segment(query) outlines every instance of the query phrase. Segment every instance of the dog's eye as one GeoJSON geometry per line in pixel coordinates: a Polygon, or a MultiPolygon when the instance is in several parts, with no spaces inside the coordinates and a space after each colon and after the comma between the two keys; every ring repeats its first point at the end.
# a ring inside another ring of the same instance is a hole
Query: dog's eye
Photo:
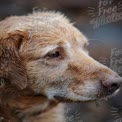
{"type": "Polygon", "coordinates": [[[57,58],[61,56],[59,52],[57,51],[52,53],[51,53],[47,55],[48,57],[53,58],[57,58]]]}

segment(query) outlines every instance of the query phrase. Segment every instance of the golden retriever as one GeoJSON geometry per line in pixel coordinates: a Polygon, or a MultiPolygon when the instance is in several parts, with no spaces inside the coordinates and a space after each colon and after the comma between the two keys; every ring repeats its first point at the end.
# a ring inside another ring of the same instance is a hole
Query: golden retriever
{"type": "Polygon", "coordinates": [[[107,67],[94,60],[93,58],[89,56],[87,49],[88,42],[85,36],[77,29],[73,25],[65,16],[59,13],[55,12],[49,12],[36,12],[31,14],[27,16],[15,16],[7,18],[0,22],[0,88],[0,121],[3,122],[64,122],[64,109],[63,102],[82,102],[91,101],[103,98],[110,95],[118,89],[121,83],[122,78],[113,71],[107,67]]]}

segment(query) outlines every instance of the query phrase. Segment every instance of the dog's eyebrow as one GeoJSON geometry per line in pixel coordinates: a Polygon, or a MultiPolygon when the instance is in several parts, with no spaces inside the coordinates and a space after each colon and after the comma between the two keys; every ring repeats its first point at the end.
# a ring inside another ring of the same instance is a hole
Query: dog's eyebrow
{"type": "Polygon", "coordinates": [[[45,53],[43,54],[45,54],[55,49],[59,48],[63,48],[70,47],[70,45],[67,41],[66,43],[62,42],[58,42],[57,44],[48,45],[42,49],[44,51],[41,51],[45,53]]]}
{"type": "Polygon", "coordinates": [[[47,46],[42,49],[44,51],[41,51],[45,54],[51,51],[52,50],[53,50],[59,47],[58,45],[49,45],[47,46]]]}

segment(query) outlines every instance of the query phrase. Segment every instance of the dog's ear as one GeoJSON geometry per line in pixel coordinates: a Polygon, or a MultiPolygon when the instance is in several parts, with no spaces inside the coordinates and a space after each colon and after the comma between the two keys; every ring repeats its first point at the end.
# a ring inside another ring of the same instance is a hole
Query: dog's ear
{"type": "Polygon", "coordinates": [[[26,34],[18,31],[17,31],[15,32],[14,32],[6,34],[5,35],[0,37],[0,77],[8,80],[5,80],[10,83],[15,85],[20,88],[23,89],[26,87],[28,83],[27,82],[27,77],[26,70],[21,59],[20,54],[19,56],[19,51],[21,47],[21,46],[23,43],[23,41],[26,35],[24,35],[26,34]]]}

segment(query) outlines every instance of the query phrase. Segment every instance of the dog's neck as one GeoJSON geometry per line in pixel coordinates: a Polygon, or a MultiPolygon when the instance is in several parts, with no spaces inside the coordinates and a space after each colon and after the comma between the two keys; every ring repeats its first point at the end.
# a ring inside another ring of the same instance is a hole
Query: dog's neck
{"type": "MultiPolygon", "coordinates": [[[[28,88],[23,90],[19,90],[16,88],[9,85],[5,85],[4,87],[0,88],[1,92],[0,93],[0,100],[1,98],[0,107],[0,116],[4,118],[4,119],[11,120],[15,122],[19,122],[17,121],[22,119],[20,118],[26,118],[26,116],[34,116],[45,112],[52,107],[57,106],[55,105],[59,104],[53,101],[48,100],[45,96],[41,95],[35,95],[33,91],[28,88]]],[[[7,122],[6,120],[5,122],[7,122]]]]}

